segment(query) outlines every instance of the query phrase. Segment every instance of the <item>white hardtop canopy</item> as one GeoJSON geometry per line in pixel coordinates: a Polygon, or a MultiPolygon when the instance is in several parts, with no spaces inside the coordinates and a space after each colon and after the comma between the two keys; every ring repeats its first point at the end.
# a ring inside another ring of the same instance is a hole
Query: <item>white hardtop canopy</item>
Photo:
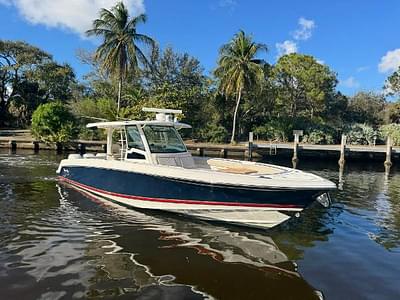
{"type": "MultiPolygon", "coordinates": [[[[114,130],[121,130],[121,136],[122,148],[127,148],[127,142],[122,137],[123,132],[125,132],[125,127],[130,126],[140,125],[140,133],[142,141],[145,145],[145,151],[141,150],[132,150],[144,155],[148,154],[149,160],[151,160],[151,152],[147,144],[147,139],[144,134],[142,128],[148,125],[164,126],[173,127],[177,129],[186,128],[191,128],[191,126],[187,124],[178,122],[174,114],[180,114],[183,112],[180,110],[165,109],[151,108],[143,108],[142,110],[146,112],[153,112],[157,114],[155,120],[135,121],[137,120],[113,121],[106,121],[86,124],[88,128],[101,128],[106,130],[107,134],[107,159],[113,156],[112,147],[113,142],[113,138],[112,138],[114,130]]],[[[123,149],[124,152],[127,149],[123,149]]],[[[121,158],[123,153],[121,152],[121,158]]]]}
{"type": "Polygon", "coordinates": [[[173,126],[178,129],[185,128],[191,128],[191,126],[187,124],[178,122],[174,114],[180,114],[183,112],[180,110],[168,109],[150,108],[144,107],[141,111],[148,112],[152,112],[156,113],[156,119],[154,120],[138,121],[134,120],[118,121],[111,121],[91,123],[87,124],[87,128],[100,128],[109,129],[107,128],[115,129],[122,128],[126,126],[133,125],[150,125],[169,126],[173,126]]]}
{"type": "Polygon", "coordinates": [[[105,129],[110,128],[116,129],[126,127],[124,126],[141,125],[150,125],[169,126],[173,126],[178,129],[185,128],[190,128],[192,127],[188,124],[178,122],[156,121],[158,120],[144,121],[140,121],[131,120],[127,121],[119,121],[99,122],[86,124],[88,128],[101,128],[105,129]]]}

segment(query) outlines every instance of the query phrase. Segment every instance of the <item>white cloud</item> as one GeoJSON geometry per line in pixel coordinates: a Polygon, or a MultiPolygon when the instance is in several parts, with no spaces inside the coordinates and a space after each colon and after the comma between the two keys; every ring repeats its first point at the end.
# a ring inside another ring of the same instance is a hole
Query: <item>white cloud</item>
{"type": "MultiPolygon", "coordinates": [[[[108,9],[115,5],[119,0],[34,0],[0,0],[0,4],[11,5],[15,6],[23,18],[33,24],[41,24],[50,27],[54,27],[67,29],[79,34],[83,37],[86,30],[90,28],[93,20],[98,17],[98,13],[101,8],[106,8],[108,9]]],[[[132,15],[137,15],[144,12],[144,5],[143,0],[123,0],[132,15]]]]}
{"type": "Polygon", "coordinates": [[[290,40],[287,40],[282,43],[276,43],[277,53],[278,51],[278,57],[288,54],[297,52],[298,51],[297,44],[294,42],[290,40]]]}
{"type": "Polygon", "coordinates": [[[379,72],[383,73],[395,71],[399,68],[400,64],[400,48],[390,51],[389,51],[382,57],[380,62],[378,66],[379,72]]]}
{"type": "Polygon", "coordinates": [[[360,84],[353,76],[351,76],[344,80],[341,80],[339,84],[347,88],[357,88],[361,85],[360,84]]]}
{"type": "Polygon", "coordinates": [[[302,17],[298,20],[299,27],[293,34],[293,38],[297,40],[307,40],[312,37],[312,32],[315,27],[315,23],[313,20],[309,20],[302,17]]]}
{"type": "Polygon", "coordinates": [[[224,8],[235,9],[236,5],[237,7],[237,2],[234,0],[219,0],[218,5],[219,7],[224,8]]]}
{"type": "Polygon", "coordinates": [[[360,66],[362,67],[358,67],[356,70],[358,73],[366,71],[370,69],[370,67],[368,66],[360,66]]]}

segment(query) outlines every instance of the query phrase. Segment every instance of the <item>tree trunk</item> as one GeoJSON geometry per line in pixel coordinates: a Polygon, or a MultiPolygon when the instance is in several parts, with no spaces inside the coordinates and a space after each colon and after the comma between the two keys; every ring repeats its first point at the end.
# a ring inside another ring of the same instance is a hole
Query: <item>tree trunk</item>
{"type": "Polygon", "coordinates": [[[118,88],[118,92],[117,109],[117,117],[119,116],[120,106],[121,99],[122,87],[122,76],[119,77],[118,88]]]}
{"type": "Polygon", "coordinates": [[[231,144],[234,144],[235,142],[236,124],[236,120],[239,106],[241,98],[241,95],[242,89],[239,89],[237,97],[236,107],[235,108],[233,121],[232,134],[231,140],[231,144]]]}

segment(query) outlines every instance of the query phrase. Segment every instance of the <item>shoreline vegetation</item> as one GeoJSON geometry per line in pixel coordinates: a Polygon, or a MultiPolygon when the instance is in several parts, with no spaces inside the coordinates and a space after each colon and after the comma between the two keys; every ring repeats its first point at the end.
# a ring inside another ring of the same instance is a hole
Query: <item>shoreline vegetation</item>
{"type": "Polygon", "coordinates": [[[147,19],[146,15],[132,17],[122,2],[108,10],[103,8],[87,32],[88,36],[97,36],[102,42],[94,53],[81,49],[77,49],[77,56],[82,63],[90,67],[90,72],[78,81],[72,67],[66,63],[60,64],[53,59],[52,55],[23,41],[0,40],[0,128],[31,129],[34,138],[43,142],[65,144],[72,140],[102,140],[102,133],[86,129],[85,125],[95,119],[115,120],[128,119],[145,119],[150,116],[140,110],[143,106],[178,109],[184,111],[179,120],[193,125],[193,130],[182,133],[184,138],[213,144],[246,141],[250,131],[260,139],[280,143],[293,141],[292,130],[303,130],[302,143],[325,145],[340,144],[342,134],[346,134],[348,145],[366,145],[385,144],[389,135],[394,145],[400,145],[400,69],[388,77],[381,91],[360,91],[352,96],[346,96],[337,89],[338,80],[337,75],[328,65],[319,63],[313,56],[295,53],[281,56],[275,64],[268,63],[268,45],[255,41],[253,37],[241,30],[219,49],[219,56],[213,73],[207,76],[198,59],[186,53],[177,53],[171,46],[161,50],[154,38],[140,33],[147,19]]]}

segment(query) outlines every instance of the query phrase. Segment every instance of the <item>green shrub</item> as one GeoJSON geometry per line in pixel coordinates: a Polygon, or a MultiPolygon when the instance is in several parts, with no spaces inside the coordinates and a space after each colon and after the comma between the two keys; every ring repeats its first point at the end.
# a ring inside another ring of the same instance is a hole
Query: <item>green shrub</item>
{"type": "Polygon", "coordinates": [[[285,119],[273,119],[263,125],[258,126],[253,129],[255,135],[262,139],[273,141],[288,141],[292,133],[293,128],[293,124],[289,120],[285,119]]]}
{"type": "Polygon", "coordinates": [[[393,124],[383,125],[380,128],[380,136],[384,139],[386,139],[389,134],[392,138],[392,141],[394,146],[399,146],[400,144],[400,124],[399,124],[391,123],[393,124]]]}
{"type": "Polygon", "coordinates": [[[32,125],[31,130],[34,137],[42,141],[60,143],[64,143],[70,140],[75,137],[76,133],[75,124],[75,120],[73,116],[64,105],[60,102],[50,102],[52,103],[43,104],[38,107],[34,112],[32,116],[32,125]]]}
{"type": "Polygon", "coordinates": [[[376,139],[379,135],[377,131],[374,130],[371,126],[364,124],[354,124],[349,127],[345,129],[345,133],[347,136],[347,143],[354,145],[372,145],[376,139]]]}
{"type": "Polygon", "coordinates": [[[334,143],[334,139],[332,135],[333,134],[327,133],[325,131],[317,129],[313,130],[310,133],[303,136],[302,140],[304,143],[317,144],[332,144],[334,143]]]}
{"type": "Polygon", "coordinates": [[[199,131],[198,135],[200,140],[215,143],[223,143],[227,142],[229,138],[229,134],[225,127],[221,126],[222,125],[209,124],[204,128],[199,131]]]}

